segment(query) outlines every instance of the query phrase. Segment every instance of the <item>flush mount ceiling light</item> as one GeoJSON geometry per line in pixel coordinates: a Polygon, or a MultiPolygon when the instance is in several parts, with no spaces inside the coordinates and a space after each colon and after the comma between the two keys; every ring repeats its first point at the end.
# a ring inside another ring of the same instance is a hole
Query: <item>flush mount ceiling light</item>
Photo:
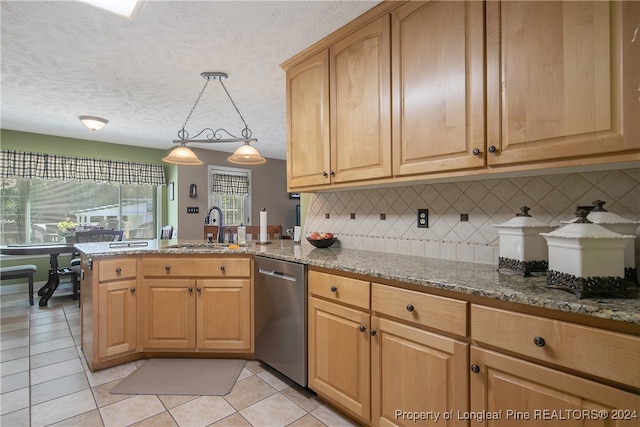
{"type": "Polygon", "coordinates": [[[103,128],[108,122],[108,120],[98,117],[81,115],[83,116],[78,116],[79,120],[81,121],[84,126],[93,131],[99,130],[103,128]]]}
{"type": "Polygon", "coordinates": [[[266,161],[252,145],[251,147],[251,142],[257,142],[257,138],[252,138],[252,133],[243,117],[225,86],[222,79],[229,77],[225,72],[204,72],[200,74],[206,81],[182,127],[177,133],[179,139],[172,142],[179,145],[163,158],[164,162],[181,165],[202,165],[203,163],[197,157],[194,152],[185,145],[189,143],[244,143],[227,160],[231,163],[243,165],[256,165],[265,163],[266,161]],[[238,115],[244,125],[244,129],[241,130],[241,138],[232,134],[224,128],[205,128],[191,138],[185,128],[209,83],[212,80],[217,80],[224,90],[238,115]],[[202,136],[205,139],[197,139],[202,136]]]}

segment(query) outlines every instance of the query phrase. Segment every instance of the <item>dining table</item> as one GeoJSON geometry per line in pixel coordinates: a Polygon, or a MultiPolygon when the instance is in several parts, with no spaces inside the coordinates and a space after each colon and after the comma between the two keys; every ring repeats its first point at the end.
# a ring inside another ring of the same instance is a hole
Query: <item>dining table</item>
{"type": "Polygon", "coordinates": [[[73,243],[62,243],[43,243],[21,244],[0,246],[0,254],[7,255],[21,255],[25,256],[34,255],[49,255],[49,264],[48,281],[37,291],[40,297],[39,304],[40,307],[46,307],[49,300],[58,287],[60,282],[60,274],[71,272],[66,269],[60,269],[58,263],[58,256],[61,254],[71,253],[75,252],[73,243]]]}

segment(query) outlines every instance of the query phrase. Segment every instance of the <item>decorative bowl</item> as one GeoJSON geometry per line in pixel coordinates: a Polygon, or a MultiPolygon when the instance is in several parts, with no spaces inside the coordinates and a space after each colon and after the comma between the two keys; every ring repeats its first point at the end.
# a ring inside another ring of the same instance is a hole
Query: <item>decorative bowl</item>
{"type": "Polygon", "coordinates": [[[337,240],[336,238],[322,239],[318,239],[314,240],[307,237],[307,241],[317,248],[327,248],[334,244],[337,240]]]}

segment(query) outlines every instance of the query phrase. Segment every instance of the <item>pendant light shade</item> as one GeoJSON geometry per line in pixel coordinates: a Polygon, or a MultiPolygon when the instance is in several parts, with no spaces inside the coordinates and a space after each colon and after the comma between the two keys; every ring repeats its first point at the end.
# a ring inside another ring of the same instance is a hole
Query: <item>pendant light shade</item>
{"type": "Polygon", "coordinates": [[[265,163],[266,161],[253,146],[250,145],[249,141],[245,141],[245,143],[234,152],[232,156],[231,156],[226,159],[231,163],[243,165],[256,165],[265,163]]]}
{"type": "Polygon", "coordinates": [[[232,163],[243,165],[258,165],[267,162],[251,144],[251,142],[257,142],[257,138],[252,138],[252,133],[243,117],[221,79],[229,77],[226,73],[220,72],[204,72],[200,74],[206,81],[182,127],[178,132],[178,140],[172,141],[176,144],[180,145],[162,160],[166,162],[181,165],[201,165],[203,164],[191,150],[185,144],[190,143],[244,143],[227,160],[232,163]],[[191,138],[188,131],[185,128],[197,106],[208,85],[210,80],[217,80],[226,94],[245,127],[241,131],[241,137],[236,136],[223,128],[205,128],[191,138]],[[198,139],[202,135],[207,139],[198,139]]]}
{"type": "Polygon", "coordinates": [[[167,163],[175,164],[180,165],[189,165],[193,166],[202,165],[203,163],[195,154],[194,152],[183,143],[174,149],[166,156],[162,160],[167,163]]]}

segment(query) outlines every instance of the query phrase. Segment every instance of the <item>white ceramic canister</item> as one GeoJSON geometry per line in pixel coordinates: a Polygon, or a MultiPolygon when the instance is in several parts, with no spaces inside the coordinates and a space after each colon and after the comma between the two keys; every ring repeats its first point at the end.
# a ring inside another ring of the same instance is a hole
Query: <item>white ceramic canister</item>
{"type": "Polygon", "coordinates": [[[514,218],[502,224],[494,225],[499,231],[499,254],[498,269],[506,269],[515,271],[525,276],[529,276],[535,272],[546,272],[548,265],[548,251],[546,241],[540,234],[552,231],[558,226],[543,223],[529,215],[529,207],[523,206],[514,218]]]}
{"type": "Polygon", "coordinates": [[[594,296],[623,297],[635,297],[637,290],[636,284],[625,278],[624,255],[627,242],[635,240],[635,235],[622,235],[592,222],[587,219],[588,211],[580,210],[576,220],[552,232],[540,234],[547,240],[548,249],[549,271],[547,278],[547,285],[556,286],[572,291],[580,298],[586,298],[594,296]]]}

